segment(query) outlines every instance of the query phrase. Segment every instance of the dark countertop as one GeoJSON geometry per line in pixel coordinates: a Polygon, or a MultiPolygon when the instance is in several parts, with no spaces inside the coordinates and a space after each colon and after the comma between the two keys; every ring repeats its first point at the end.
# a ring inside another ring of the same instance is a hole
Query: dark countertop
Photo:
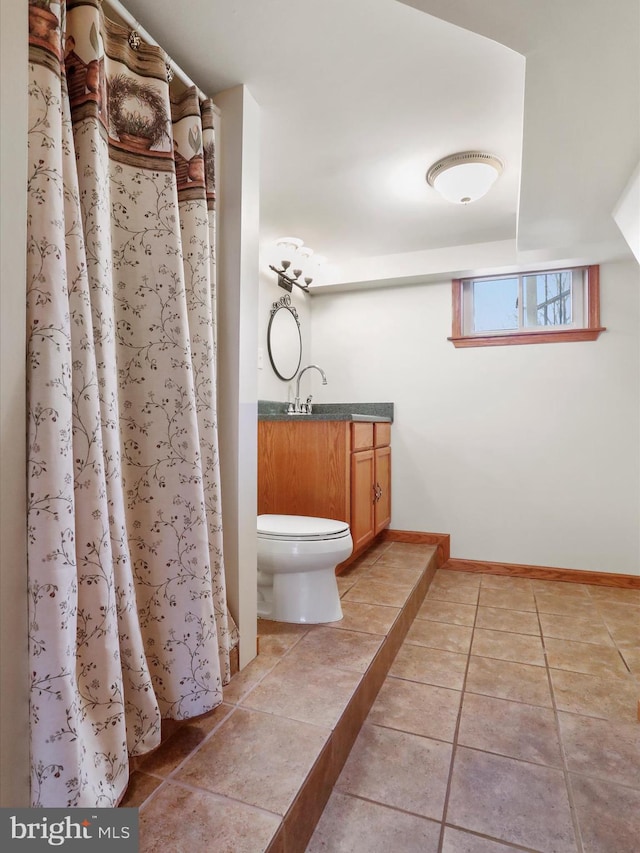
{"type": "Polygon", "coordinates": [[[394,403],[387,403],[313,403],[312,414],[300,414],[294,415],[286,413],[287,402],[258,400],[258,420],[273,421],[294,421],[305,420],[328,421],[379,422],[393,422],[394,412],[394,403]]]}

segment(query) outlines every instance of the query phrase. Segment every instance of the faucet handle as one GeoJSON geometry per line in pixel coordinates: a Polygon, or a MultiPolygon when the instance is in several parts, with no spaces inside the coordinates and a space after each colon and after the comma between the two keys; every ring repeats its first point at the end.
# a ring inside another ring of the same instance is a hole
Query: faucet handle
{"type": "Polygon", "coordinates": [[[312,395],[309,395],[306,401],[306,412],[311,414],[312,410],[312,405],[311,403],[312,399],[312,395]]]}

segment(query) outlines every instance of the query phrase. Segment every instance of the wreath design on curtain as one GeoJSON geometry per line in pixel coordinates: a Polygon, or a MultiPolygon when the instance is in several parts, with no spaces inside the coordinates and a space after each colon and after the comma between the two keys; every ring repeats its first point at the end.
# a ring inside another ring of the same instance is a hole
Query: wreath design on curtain
{"type": "Polygon", "coordinates": [[[170,138],[167,131],[168,119],[163,98],[154,87],[122,74],[118,74],[109,79],[109,108],[110,122],[120,141],[136,148],[148,149],[160,143],[164,137],[170,138]],[[132,102],[140,105],[142,112],[128,108],[132,102]]]}

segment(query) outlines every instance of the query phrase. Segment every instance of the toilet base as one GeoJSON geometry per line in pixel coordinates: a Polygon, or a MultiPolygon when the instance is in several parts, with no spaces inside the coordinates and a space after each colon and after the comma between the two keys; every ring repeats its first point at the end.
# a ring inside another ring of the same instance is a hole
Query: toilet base
{"type": "Polygon", "coordinates": [[[258,613],[260,617],[276,621],[303,624],[317,624],[338,621],[343,618],[334,567],[313,571],[278,573],[271,575],[273,582],[272,586],[264,583],[268,574],[261,571],[261,582],[258,589],[258,613]]]}

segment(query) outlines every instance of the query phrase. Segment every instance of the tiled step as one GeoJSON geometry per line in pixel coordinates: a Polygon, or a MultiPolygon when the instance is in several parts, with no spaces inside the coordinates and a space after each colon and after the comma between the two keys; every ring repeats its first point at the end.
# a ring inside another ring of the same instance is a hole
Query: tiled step
{"type": "MultiPolygon", "coordinates": [[[[423,569],[385,635],[375,656],[361,677],[358,685],[346,705],[331,734],[303,783],[295,799],[285,814],[278,832],[267,849],[268,853],[303,853],[321,815],[353,745],[383,683],[394,659],[423,601],[437,567],[435,549],[429,549],[433,552],[425,555],[423,569]]],[[[345,619],[350,620],[349,605],[357,589],[354,585],[343,597],[345,619]]],[[[370,588],[377,583],[371,577],[372,571],[364,573],[358,584],[370,588]]],[[[377,591],[388,584],[378,582],[377,591]]],[[[402,546],[406,553],[407,548],[420,548],[420,546],[402,546]]]]}
{"type": "Polygon", "coordinates": [[[424,598],[439,563],[435,547],[389,541],[375,546],[338,578],[344,615],[340,622],[310,626],[259,620],[260,652],[256,659],[233,677],[224,692],[223,704],[207,715],[180,726],[155,753],[139,761],[123,805],[140,805],[140,853],[162,849],[217,850],[245,853],[303,853],[363,723],[424,598]]]}

